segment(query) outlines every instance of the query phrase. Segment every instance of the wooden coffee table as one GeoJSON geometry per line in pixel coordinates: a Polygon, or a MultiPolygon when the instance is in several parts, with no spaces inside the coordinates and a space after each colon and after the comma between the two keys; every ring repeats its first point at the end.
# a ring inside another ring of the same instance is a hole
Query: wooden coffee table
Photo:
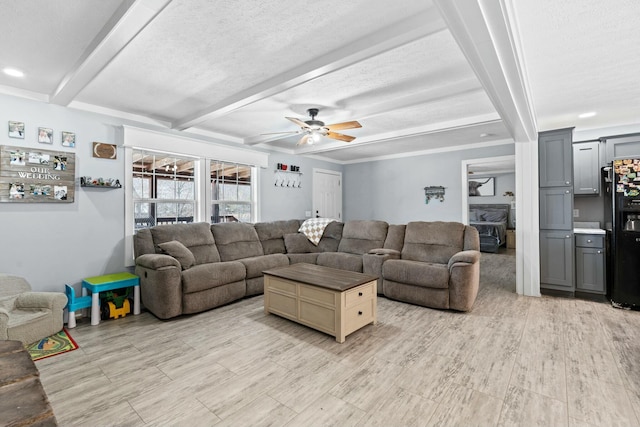
{"type": "Polygon", "coordinates": [[[299,263],[288,266],[264,271],[264,313],[272,313],[334,336],[338,342],[343,343],[346,336],[368,324],[376,324],[377,294],[377,277],[360,273],[303,263],[299,263]]]}

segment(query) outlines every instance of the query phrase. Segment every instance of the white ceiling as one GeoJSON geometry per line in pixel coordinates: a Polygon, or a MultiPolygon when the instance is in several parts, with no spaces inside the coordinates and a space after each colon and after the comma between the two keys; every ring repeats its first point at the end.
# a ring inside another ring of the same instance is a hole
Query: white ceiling
{"type": "Polygon", "coordinates": [[[333,0],[311,3],[288,0],[275,2],[200,0],[34,0],[23,2],[0,0],[0,19],[4,34],[0,39],[0,68],[15,67],[25,72],[24,79],[0,74],[0,92],[127,118],[249,146],[307,155],[347,163],[420,151],[534,138],[535,131],[574,126],[585,129],[637,123],[640,110],[640,56],[635,54],[640,43],[640,2],[633,0],[602,1],[588,0],[404,0],[401,7],[385,1],[333,0]],[[350,143],[326,139],[312,146],[294,147],[300,136],[284,138],[261,134],[298,130],[285,116],[307,119],[307,108],[320,108],[318,119],[328,124],[358,119],[363,128],[340,131],[357,138],[350,143]],[[596,117],[580,120],[577,114],[596,110],[596,117]]]}

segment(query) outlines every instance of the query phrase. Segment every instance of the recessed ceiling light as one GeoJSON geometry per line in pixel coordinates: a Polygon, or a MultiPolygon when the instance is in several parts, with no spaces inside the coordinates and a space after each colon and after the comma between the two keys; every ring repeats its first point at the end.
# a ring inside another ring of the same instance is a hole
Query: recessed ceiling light
{"type": "Polygon", "coordinates": [[[4,73],[10,76],[17,77],[23,77],[24,75],[24,73],[18,69],[12,68],[6,67],[8,68],[4,68],[3,71],[4,73]]]}
{"type": "Polygon", "coordinates": [[[589,118],[594,116],[598,113],[594,112],[588,112],[586,113],[580,114],[578,117],[582,119],[585,118],[589,118]]]}

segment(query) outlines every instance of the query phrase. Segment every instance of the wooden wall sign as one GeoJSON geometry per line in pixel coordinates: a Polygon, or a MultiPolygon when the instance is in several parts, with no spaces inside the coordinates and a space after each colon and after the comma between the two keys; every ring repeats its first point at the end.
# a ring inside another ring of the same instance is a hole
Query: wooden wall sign
{"type": "Polygon", "coordinates": [[[117,153],[117,146],[113,144],[109,144],[97,142],[93,142],[93,157],[107,159],[116,159],[117,153]]]}
{"type": "Polygon", "coordinates": [[[54,203],[69,203],[74,201],[75,189],[75,153],[24,147],[0,146],[0,202],[29,203],[39,202],[54,203]]]}

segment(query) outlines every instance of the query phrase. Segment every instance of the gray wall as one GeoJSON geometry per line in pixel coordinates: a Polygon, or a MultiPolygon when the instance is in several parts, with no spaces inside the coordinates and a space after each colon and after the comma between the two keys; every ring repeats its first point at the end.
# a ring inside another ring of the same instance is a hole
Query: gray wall
{"type": "MultiPolygon", "coordinates": [[[[113,177],[123,181],[125,173],[122,128],[123,124],[151,129],[149,125],[0,94],[0,124],[4,129],[0,134],[0,145],[74,152],[76,156],[76,202],[62,204],[40,203],[27,204],[0,203],[0,272],[25,276],[36,291],[63,291],[65,283],[74,285],[78,291],[82,278],[126,270],[124,260],[124,189],[79,188],[79,176],[113,177]],[[116,144],[120,147],[117,160],[97,159],[92,157],[92,145],[94,141],[116,144]],[[8,124],[9,120],[25,122],[26,128],[25,139],[8,138],[8,124]],[[37,127],[53,127],[55,139],[53,145],[37,143],[37,127]],[[61,147],[60,132],[64,130],[76,133],[76,148],[61,147]]],[[[304,218],[305,210],[311,210],[311,177],[313,167],[342,171],[342,166],[306,158],[275,154],[270,156],[269,168],[260,170],[261,220],[304,218]],[[302,189],[276,188],[272,185],[276,163],[297,164],[303,173],[302,189]]]]}
{"type": "MultiPolygon", "coordinates": [[[[0,134],[0,145],[74,152],[76,156],[76,202],[62,204],[40,204],[0,203],[0,272],[25,276],[36,291],[63,291],[65,282],[78,288],[82,278],[127,270],[124,266],[124,189],[92,189],[79,187],[79,176],[98,176],[123,180],[125,173],[122,128],[123,124],[148,128],[152,126],[107,116],[0,94],[0,124],[5,128],[0,134]],[[119,145],[117,160],[97,159],[92,157],[92,145],[94,141],[119,145]],[[8,138],[8,124],[9,120],[25,122],[26,139],[8,138]],[[38,143],[36,137],[37,127],[53,127],[55,139],[52,145],[38,143]],[[62,130],[76,133],[76,148],[61,147],[60,134],[62,130]]],[[[276,153],[270,155],[268,168],[260,170],[260,220],[264,221],[304,217],[306,211],[312,209],[312,168],[343,171],[343,211],[345,219],[380,219],[395,223],[417,220],[459,220],[461,215],[460,160],[514,154],[513,145],[503,146],[349,165],[344,166],[314,159],[276,153]],[[276,188],[272,182],[277,163],[297,164],[303,174],[302,189],[276,188]],[[433,201],[425,206],[423,186],[444,184],[447,192],[445,202],[433,201]]]]}
{"type": "Polygon", "coordinates": [[[485,176],[479,175],[473,175],[473,180],[479,181],[483,181],[490,177],[494,177],[495,187],[495,196],[485,196],[469,197],[469,204],[498,204],[509,203],[516,199],[504,196],[505,191],[510,191],[515,194],[515,173],[501,173],[499,174],[493,174],[485,176]]]}
{"type": "Polygon", "coordinates": [[[344,184],[343,207],[345,220],[358,219],[378,219],[393,223],[403,223],[420,220],[427,221],[439,220],[448,221],[462,221],[461,164],[462,160],[510,155],[516,153],[514,144],[490,147],[421,155],[417,156],[346,165],[344,172],[344,184]],[[424,190],[428,186],[444,186],[446,191],[444,203],[433,199],[426,205],[424,190]]]}
{"type": "Polygon", "coordinates": [[[124,189],[91,189],[79,187],[79,176],[89,176],[124,179],[123,151],[119,148],[116,160],[92,158],[92,141],[122,145],[120,126],[122,122],[112,118],[99,116],[54,105],[0,95],[0,144],[35,149],[68,151],[76,154],[76,190],[74,203],[4,203],[0,204],[0,237],[1,241],[0,272],[25,276],[35,290],[63,291],[65,283],[74,284],[80,282],[82,278],[124,270],[124,227],[123,223],[124,205],[124,189]],[[25,139],[8,138],[7,125],[10,120],[25,122],[25,139]],[[54,144],[37,143],[37,127],[48,127],[54,129],[54,144]],[[60,131],[76,132],[76,148],[68,148],[61,145],[60,131]]]}
{"type": "Polygon", "coordinates": [[[274,153],[269,156],[269,168],[260,170],[260,186],[261,204],[260,221],[267,221],[289,219],[305,219],[305,211],[312,211],[312,180],[314,168],[338,171],[342,173],[343,165],[287,154],[274,153]],[[274,187],[274,178],[278,163],[288,164],[288,166],[295,165],[300,167],[302,183],[301,188],[274,187]]]}

